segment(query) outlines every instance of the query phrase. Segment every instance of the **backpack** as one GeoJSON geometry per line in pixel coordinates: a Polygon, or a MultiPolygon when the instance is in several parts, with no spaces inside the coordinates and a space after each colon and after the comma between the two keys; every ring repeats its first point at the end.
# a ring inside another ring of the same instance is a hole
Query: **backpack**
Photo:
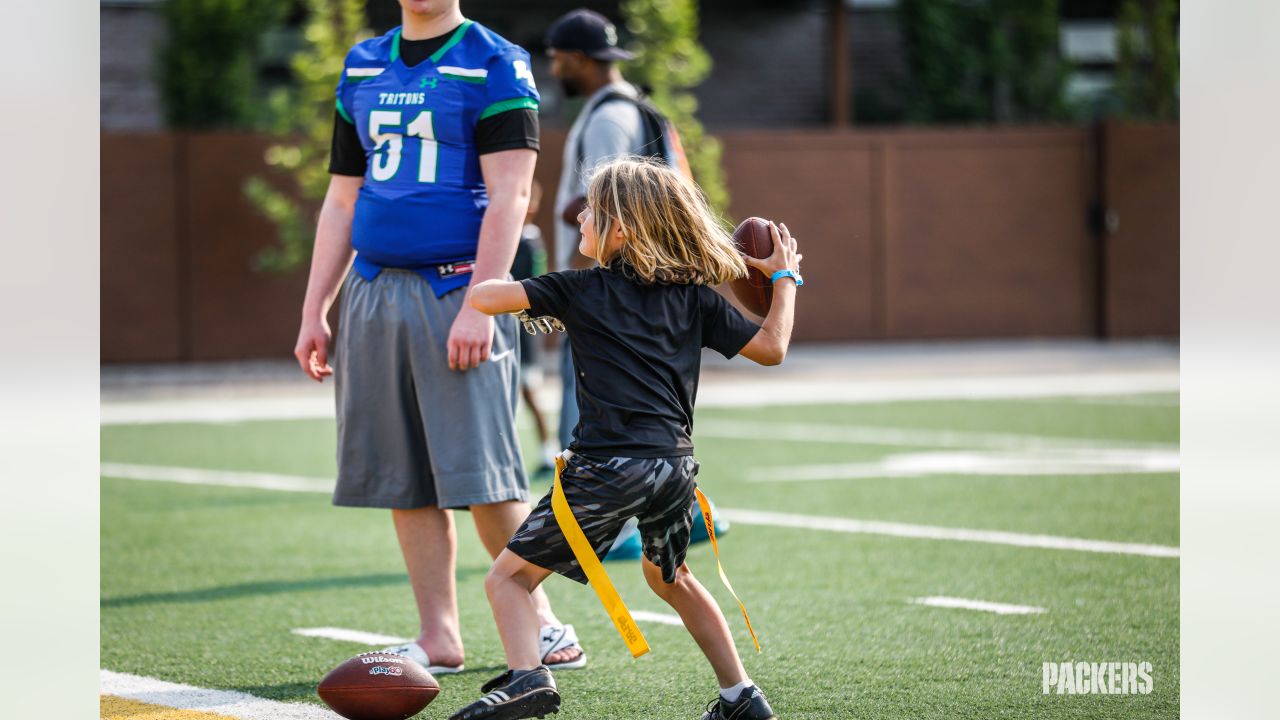
{"type": "MultiPolygon", "coordinates": [[[[693,176],[678,133],[676,128],[649,99],[642,95],[634,97],[615,91],[610,91],[591,109],[592,113],[607,103],[619,101],[629,102],[639,110],[644,131],[644,138],[639,155],[654,157],[663,161],[692,181],[693,176]]],[[[581,138],[579,136],[576,155],[578,167],[582,167],[585,158],[581,138]]]]}

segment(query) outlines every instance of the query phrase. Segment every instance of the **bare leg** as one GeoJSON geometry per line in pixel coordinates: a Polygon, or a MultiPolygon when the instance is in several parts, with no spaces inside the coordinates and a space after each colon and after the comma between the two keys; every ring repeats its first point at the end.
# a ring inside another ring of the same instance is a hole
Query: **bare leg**
{"type": "Polygon", "coordinates": [[[686,627],[711,664],[721,688],[728,688],[747,679],[747,675],[736,650],[727,622],[711,595],[697,580],[684,564],[680,567],[674,583],[668,584],[663,581],[661,569],[643,557],[642,564],[646,580],[655,593],[672,607],[678,613],[686,627]]]}
{"type": "Polygon", "coordinates": [[[451,513],[434,506],[408,510],[392,510],[393,519],[418,609],[420,620],[420,634],[416,641],[427,653],[433,664],[455,666],[464,663],[464,651],[460,635],[455,583],[456,534],[451,513]]]}
{"type": "Polygon", "coordinates": [[[485,587],[503,645],[509,668],[523,670],[536,668],[542,663],[538,650],[539,617],[534,605],[532,593],[538,590],[541,583],[551,572],[532,564],[503,548],[485,579],[485,587]]]}
{"type": "MultiPolygon", "coordinates": [[[[470,506],[478,534],[489,553],[496,559],[505,549],[507,543],[531,511],[527,503],[515,501],[499,503],[470,506]]],[[[561,624],[551,608],[550,602],[542,588],[536,584],[530,588],[531,598],[539,626],[532,629],[532,636],[536,637],[541,626],[561,624]]],[[[548,656],[546,662],[551,664],[573,660],[580,655],[580,650],[561,650],[548,656]]]]}

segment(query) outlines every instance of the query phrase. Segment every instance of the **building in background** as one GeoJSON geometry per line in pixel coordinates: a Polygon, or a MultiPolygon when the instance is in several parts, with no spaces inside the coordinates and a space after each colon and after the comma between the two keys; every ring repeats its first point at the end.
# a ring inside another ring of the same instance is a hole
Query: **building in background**
{"type": "MultiPolygon", "coordinates": [[[[898,17],[899,0],[702,0],[701,41],[715,62],[709,78],[697,90],[701,120],[710,130],[820,126],[832,123],[838,97],[844,97],[854,124],[873,125],[904,123],[903,89],[912,83],[898,17]],[[835,32],[836,23],[843,23],[843,33],[835,32]]],[[[165,37],[159,7],[165,0],[101,0],[102,122],[103,130],[155,130],[164,126],[156,82],[155,51],[165,37]]],[[[1095,119],[1114,110],[1118,36],[1117,20],[1122,0],[1061,0],[1058,51],[1069,67],[1065,93],[1080,119],[1095,119]]],[[[533,55],[535,77],[549,78],[543,38],[547,25],[566,11],[585,4],[619,19],[618,2],[492,0],[463,5],[466,13],[528,49],[533,55]]],[[[264,89],[288,82],[288,57],[301,43],[302,6],[290,0],[282,23],[263,34],[259,64],[264,89]]],[[[554,83],[542,83],[544,121],[550,127],[565,127],[576,110],[565,107],[554,83]]],[[[368,12],[370,27],[380,33],[398,24],[399,12],[396,2],[370,2],[368,12]]]]}

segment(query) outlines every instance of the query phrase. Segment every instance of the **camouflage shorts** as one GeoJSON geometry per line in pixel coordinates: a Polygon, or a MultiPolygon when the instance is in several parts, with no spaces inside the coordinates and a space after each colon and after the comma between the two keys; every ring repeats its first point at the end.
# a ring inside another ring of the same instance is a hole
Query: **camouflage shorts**
{"type": "MultiPolygon", "coordinates": [[[[644,557],[661,569],[665,582],[674,582],[676,571],[683,563],[689,543],[697,463],[692,456],[657,458],[599,458],[573,454],[560,477],[566,499],[588,541],[601,559],[607,553],[627,520],[638,517],[644,557]]],[[[549,491],[538,503],[507,545],[512,552],[529,562],[585,584],[587,580],[554,516],[549,491]]]]}

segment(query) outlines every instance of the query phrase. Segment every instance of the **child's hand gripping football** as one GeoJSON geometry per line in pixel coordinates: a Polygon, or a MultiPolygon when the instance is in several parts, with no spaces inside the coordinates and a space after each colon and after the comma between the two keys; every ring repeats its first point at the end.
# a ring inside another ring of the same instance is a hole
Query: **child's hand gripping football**
{"type": "Polygon", "coordinates": [[[804,256],[797,252],[797,241],[790,233],[785,223],[779,224],[770,222],[770,232],[773,243],[773,252],[768,258],[755,258],[744,254],[743,259],[748,265],[760,271],[767,277],[771,277],[776,271],[788,269],[800,274],[800,262],[804,256]]]}

